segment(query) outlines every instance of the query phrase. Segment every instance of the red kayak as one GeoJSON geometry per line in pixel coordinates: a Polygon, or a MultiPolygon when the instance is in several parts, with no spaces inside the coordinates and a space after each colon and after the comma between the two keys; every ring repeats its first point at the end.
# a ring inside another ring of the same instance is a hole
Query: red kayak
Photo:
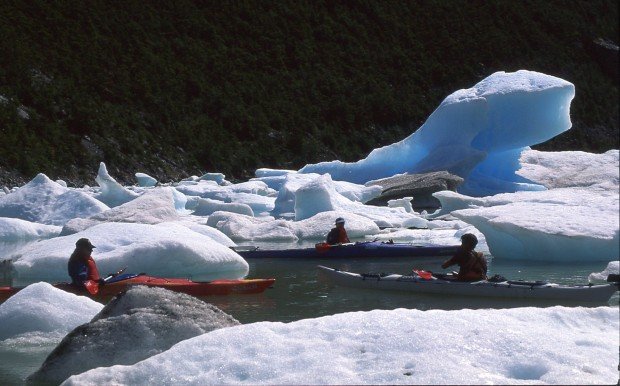
{"type": "MultiPolygon", "coordinates": [[[[261,293],[274,284],[275,279],[241,279],[233,280],[223,279],[204,282],[195,282],[189,279],[173,278],[163,278],[150,276],[143,274],[122,274],[107,280],[105,285],[96,285],[96,289],[89,285],[88,290],[74,286],[68,283],[57,283],[52,286],[75,294],[88,296],[97,300],[110,298],[126,290],[132,285],[142,285],[162,288],[198,297],[217,295],[246,294],[256,294],[261,293]]],[[[4,301],[25,287],[0,287],[0,301],[4,301]]]]}

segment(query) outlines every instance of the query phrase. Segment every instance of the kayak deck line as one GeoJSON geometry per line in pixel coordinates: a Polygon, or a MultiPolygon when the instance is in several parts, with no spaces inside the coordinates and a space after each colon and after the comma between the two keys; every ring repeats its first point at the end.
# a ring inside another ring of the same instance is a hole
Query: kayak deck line
{"type": "Polygon", "coordinates": [[[319,243],[313,248],[309,248],[274,250],[264,250],[256,246],[230,247],[245,259],[250,258],[312,258],[316,259],[327,258],[444,258],[452,256],[457,250],[459,246],[453,245],[420,244],[404,243],[396,243],[374,241],[364,242],[330,245],[323,243],[319,243]]]}
{"type": "Polygon", "coordinates": [[[613,277],[608,284],[594,285],[590,283],[583,285],[566,285],[544,282],[534,282],[507,280],[496,282],[484,280],[469,282],[449,280],[445,274],[434,274],[432,279],[424,279],[418,276],[393,274],[363,274],[344,271],[320,265],[318,267],[320,274],[334,284],[346,287],[407,292],[425,294],[439,294],[455,296],[468,296],[502,298],[560,300],[580,302],[607,302],[610,298],[619,288],[619,283],[613,277]]]}

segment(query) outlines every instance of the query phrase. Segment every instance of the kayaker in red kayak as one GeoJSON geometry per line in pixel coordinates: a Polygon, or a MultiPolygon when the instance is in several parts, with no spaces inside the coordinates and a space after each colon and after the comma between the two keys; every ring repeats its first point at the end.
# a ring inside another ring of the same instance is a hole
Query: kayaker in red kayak
{"type": "Polygon", "coordinates": [[[346,243],[350,243],[347,233],[344,227],[345,221],[343,218],[340,217],[335,220],[336,227],[334,228],[328,233],[326,243],[332,245],[346,243]]]}
{"type": "Polygon", "coordinates": [[[87,281],[91,280],[101,285],[105,284],[104,280],[100,278],[100,276],[95,262],[91,255],[92,252],[95,247],[87,238],[81,238],[76,243],[76,247],[69,259],[68,266],[68,273],[72,280],[72,285],[83,287],[87,281]]]}
{"type": "Polygon", "coordinates": [[[476,281],[486,279],[487,269],[487,264],[481,252],[476,252],[474,249],[478,242],[476,236],[470,233],[468,233],[461,236],[461,245],[453,257],[443,263],[442,268],[447,268],[453,265],[458,264],[460,268],[457,278],[460,281],[476,281]]]}

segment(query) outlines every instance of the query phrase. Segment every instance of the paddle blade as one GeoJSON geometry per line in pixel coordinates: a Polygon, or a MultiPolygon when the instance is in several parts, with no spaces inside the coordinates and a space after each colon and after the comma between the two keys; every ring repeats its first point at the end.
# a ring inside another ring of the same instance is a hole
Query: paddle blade
{"type": "Polygon", "coordinates": [[[419,276],[421,278],[427,280],[431,280],[432,278],[432,272],[421,270],[414,270],[413,272],[419,276]]]}
{"type": "Polygon", "coordinates": [[[99,290],[99,286],[98,282],[92,280],[88,280],[84,282],[84,285],[86,289],[89,293],[91,295],[95,295],[97,294],[99,290]]]}

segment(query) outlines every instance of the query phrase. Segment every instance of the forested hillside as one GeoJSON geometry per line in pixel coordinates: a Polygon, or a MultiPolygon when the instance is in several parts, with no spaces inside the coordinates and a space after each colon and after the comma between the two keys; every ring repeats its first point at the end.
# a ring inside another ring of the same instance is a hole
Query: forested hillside
{"type": "Polygon", "coordinates": [[[27,180],[39,171],[74,184],[92,183],[99,161],[105,161],[112,175],[123,181],[133,181],[133,172],[147,172],[163,182],[207,171],[220,171],[230,179],[250,177],[257,167],[298,168],[310,162],[337,159],[349,161],[364,157],[370,149],[402,139],[420,126],[446,95],[460,88],[470,87],[495,71],[535,70],[566,79],[576,85],[577,94],[572,106],[573,129],[542,146],[546,150],[581,150],[597,152],[619,147],[618,98],[618,1],[210,1],[206,2],[80,1],[32,1],[2,1],[0,12],[0,185],[27,180]]]}

